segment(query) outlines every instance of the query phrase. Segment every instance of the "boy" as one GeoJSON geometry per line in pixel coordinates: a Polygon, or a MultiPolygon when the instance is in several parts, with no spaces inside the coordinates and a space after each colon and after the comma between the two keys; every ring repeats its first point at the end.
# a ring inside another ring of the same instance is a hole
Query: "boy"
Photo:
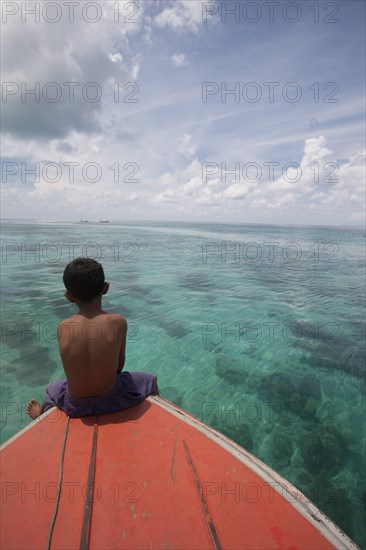
{"type": "Polygon", "coordinates": [[[141,372],[122,372],[125,362],[125,354],[127,327],[127,321],[120,315],[107,313],[102,310],[102,296],[108,292],[109,283],[105,281],[103,268],[97,261],[87,258],[77,258],[67,265],[64,272],[63,279],[66,289],[65,298],[79,307],[79,313],[59,323],[58,334],[60,353],[67,380],[61,380],[47,385],[45,400],[42,405],[34,399],[30,400],[26,408],[28,415],[34,419],[51,407],[57,406],[71,417],[77,417],[114,412],[130,407],[141,402],[149,395],[158,395],[157,379],[154,375],[141,372]]]}

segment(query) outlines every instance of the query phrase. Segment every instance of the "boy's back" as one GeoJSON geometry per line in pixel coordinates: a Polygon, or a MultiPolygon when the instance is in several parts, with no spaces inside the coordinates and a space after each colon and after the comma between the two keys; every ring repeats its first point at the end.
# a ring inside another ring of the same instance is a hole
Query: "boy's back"
{"type": "Polygon", "coordinates": [[[101,312],[90,317],[81,314],[77,314],[60,323],[58,333],[60,352],[68,384],[69,392],[72,397],[80,398],[104,394],[114,388],[116,380],[116,373],[121,371],[124,365],[127,327],[127,321],[119,315],[101,312]]]}
{"type": "Polygon", "coordinates": [[[79,308],[79,313],[61,322],[58,328],[58,334],[60,353],[67,380],[59,380],[48,384],[42,405],[35,399],[29,400],[26,411],[34,419],[50,408],[56,406],[72,417],[78,417],[115,412],[138,404],[149,395],[158,393],[157,380],[156,376],[142,372],[121,372],[125,362],[127,323],[121,315],[105,313],[101,307],[102,297],[108,292],[109,283],[105,281],[103,266],[91,258],[76,258],[65,267],[63,279],[66,288],[65,297],[79,308]]]}

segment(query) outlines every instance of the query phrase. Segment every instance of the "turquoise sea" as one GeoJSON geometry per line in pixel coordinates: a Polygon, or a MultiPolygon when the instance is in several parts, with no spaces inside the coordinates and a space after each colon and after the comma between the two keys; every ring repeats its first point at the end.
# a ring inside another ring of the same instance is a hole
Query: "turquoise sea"
{"type": "Polygon", "coordinates": [[[158,375],[161,394],[230,437],[271,466],[308,496],[358,544],[365,547],[366,475],[365,460],[365,267],[364,230],[356,228],[310,227],[156,222],[96,223],[50,223],[4,220],[2,227],[1,295],[2,313],[1,392],[1,441],[5,440],[29,423],[24,411],[25,403],[32,397],[42,400],[46,383],[64,377],[57,346],[56,329],[58,321],[74,313],[74,307],[64,299],[62,277],[64,266],[76,256],[89,256],[101,261],[111,286],[104,303],[105,309],[123,314],[129,323],[125,369],[153,372],[158,375]]]}

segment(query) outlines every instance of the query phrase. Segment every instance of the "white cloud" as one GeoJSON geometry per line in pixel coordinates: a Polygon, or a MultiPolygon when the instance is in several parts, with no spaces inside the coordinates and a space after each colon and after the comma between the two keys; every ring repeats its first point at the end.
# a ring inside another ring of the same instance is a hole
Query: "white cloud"
{"type": "MultiPolygon", "coordinates": [[[[98,118],[102,110],[102,100],[111,93],[108,88],[108,79],[122,83],[137,76],[139,68],[139,60],[130,55],[123,56],[123,52],[129,53],[130,37],[139,31],[141,22],[129,24],[122,17],[118,25],[114,20],[111,8],[115,3],[109,0],[102,3],[100,20],[93,24],[80,17],[81,6],[75,8],[75,18],[71,23],[67,16],[69,12],[64,8],[62,12],[63,17],[58,22],[51,24],[43,17],[37,22],[30,16],[24,25],[19,17],[10,17],[2,29],[2,49],[7,52],[2,58],[2,77],[4,82],[13,83],[18,92],[7,97],[7,103],[2,116],[2,128],[4,132],[29,139],[46,140],[65,137],[73,130],[89,133],[102,131],[98,118]],[[35,89],[39,82],[38,100],[29,93],[23,102],[22,86],[28,90],[35,89]],[[48,101],[48,97],[57,97],[58,92],[59,98],[56,102],[48,101]],[[101,100],[95,102],[91,101],[99,92],[101,100]],[[90,83],[95,84],[85,90],[90,83]],[[49,87],[50,82],[55,84],[49,87]]],[[[121,2],[120,9],[125,5],[121,2]]]]}
{"type": "Polygon", "coordinates": [[[186,65],[186,58],[185,54],[174,54],[171,59],[172,59],[173,64],[178,67],[186,65]]]}
{"type": "Polygon", "coordinates": [[[138,77],[140,70],[141,67],[140,63],[135,63],[132,68],[131,75],[133,81],[135,81],[138,77]]]}
{"type": "Polygon", "coordinates": [[[182,192],[186,195],[189,195],[196,194],[199,189],[203,187],[203,184],[202,179],[198,178],[200,177],[195,177],[190,180],[180,188],[182,192]]]}
{"type": "Polygon", "coordinates": [[[296,198],[294,194],[292,193],[286,193],[286,194],[278,196],[276,200],[276,206],[282,207],[283,206],[294,202],[296,198]]]}
{"type": "Polygon", "coordinates": [[[235,199],[240,199],[244,198],[247,194],[249,192],[250,188],[248,184],[240,183],[234,183],[225,189],[222,194],[224,198],[235,199]]]}
{"type": "Polygon", "coordinates": [[[175,0],[154,18],[156,23],[159,27],[169,27],[174,30],[179,31],[188,30],[197,33],[202,23],[202,2],[189,0],[175,0]]]}
{"type": "Polygon", "coordinates": [[[324,136],[305,139],[304,154],[300,163],[293,163],[289,166],[282,169],[282,176],[272,183],[267,184],[272,191],[283,191],[292,190],[300,193],[307,192],[316,185],[317,178],[323,176],[327,164],[327,160],[331,160],[332,151],[326,148],[327,141],[324,136]]]}
{"type": "Polygon", "coordinates": [[[178,148],[178,152],[182,153],[184,155],[189,158],[193,156],[194,155],[196,150],[195,146],[191,143],[192,136],[189,134],[184,134],[180,144],[178,148]]]}
{"type": "Polygon", "coordinates": [[[109,54],[109,56],[110,60],[114,63],[121,62],[123,62],[123,58],[121,54],[118,52],[114,54],[109,54]]]}
{"type": "Polygon", "coordinates": [[[305,141],[304,151],[304,155],[301,162],[301,165],[304,166],[308,165],[312,162],[319,160],[333,154],[333,151],[332,151],[326,147],[327,141],[323,135],[319,137],[309,138],[305,141]]]}

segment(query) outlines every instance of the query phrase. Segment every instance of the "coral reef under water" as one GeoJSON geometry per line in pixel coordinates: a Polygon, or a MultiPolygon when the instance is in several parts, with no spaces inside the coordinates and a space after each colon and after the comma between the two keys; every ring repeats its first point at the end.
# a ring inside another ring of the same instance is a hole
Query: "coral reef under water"
{"type": "Polygon", "coordinates": [[[343,467],[349,451],[347,438],[335,425],[320,425],[308,433],[304,434],[300,437],[300,453],[307,468],[310,473],[326,472],[335,474],[343,467]]]}

